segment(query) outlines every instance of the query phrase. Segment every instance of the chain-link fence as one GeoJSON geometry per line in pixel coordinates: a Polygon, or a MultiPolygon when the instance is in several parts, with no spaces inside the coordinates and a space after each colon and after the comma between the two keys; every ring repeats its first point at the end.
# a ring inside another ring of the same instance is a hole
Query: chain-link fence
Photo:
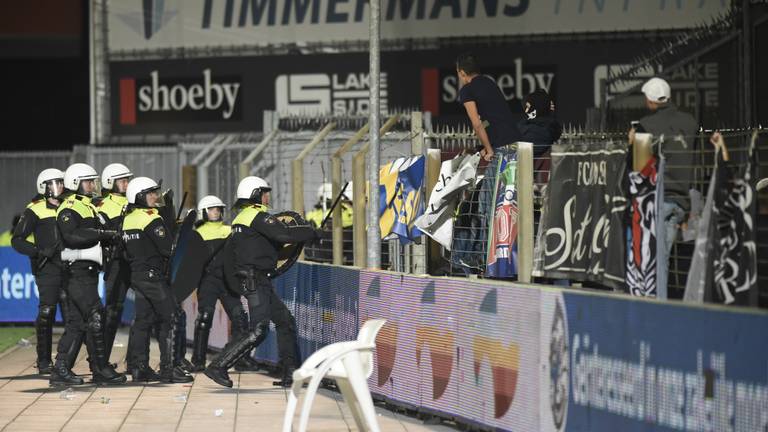
{"type": "MultiPolygon", "coordinates": [[[[125,163],[136,175],[163,179],[164,185],[180,192],[189,189],[190,181],[184,175],[185,167],[192,167],[195,173],[194,198],[199,199],[204,194],[217,195],[229,204],[234,200],[237,185],[242,175],[258,175],[268,180],[273,188],[272,206],[277,209],[293,209],[294,205],[295,160],[301,157],[303,209],[305,213],[323,205],[317,190],[322,184],[331,182],[334,154],[339,157],[342,183],[352,180],[352,164],[355,153],[366,147],[365,134],[360,133],[368,119],[361,117],[291,117],[277,120],[275,133],[223,135],[207,141],[148,146],[76,146],[72,152],[32,152],[0,153],[0,167],[5,184],[17,186],[4,190],[6,204],[0,208],[0,219],[10,222],[13,215],[21,211],[35,191],[34,179],[40,170],[50,167],[66,168],[72,162],[87,162],[99,170],[111,162],[125,163]],[[244,172],[241,166],[255,151],[259,152],[244,172]],[[341,148],[352,141],[343,153],[337,154],[341,148]]],[[[488,225],[492,217],[481,206],[481,197],[490,195],[489,181],[479,181],[476,186],[465,189],[455,215],[452,253],[440,247],[423,247],[428,240],[426,236],[413,245],[402,246],[398,240],[382,242],[383,267],[406,272],[463,275],[485,273],[488,225]],[[416,268],[415,261],[430,249],[429,268],[416,268]]],[[[443,128],[433,131],[429,122],[414,129],[409,113],[395,119],[391,129],[382,135],[382,163],[414,155],[415,140],[423,139],[423,148],[439,149],[440,161],[446,161],[463,153],[470,154],[477,151],[478,141],[468,128],[443,128]]],[[[709,141],[710,132],[702,132],[691,138],[692,147],[684,150],[690,162],[682,165],[670,163],[666,169],[691,171],[692,189],[704,197],[715,167],[713,148],[709,141]]],[[[672,249],[669,267],[669,298],[681,298],[690,267],[694,243],[679,236],[672,249]]],[[[534,231],[538,232],[539,213],[542,206],[542,191],[549,183],[550,156],[548,146],[534,146],[534,231]]],[[[747,165],[752,130],[723,130],[733,166],[743,170],[747,165]]],[[[758,194],[757,238],[758,268],[765,268],[768,263],[768,204],[765,190],[758,194]]],[[[768,132],[759,130],[752,166],[752,180],[764,177],[768,171],[768,132]]],[[[563,132],[560,142],[593,143],[603,140],[626,140],[625,133],[589,133],[570,129],[563,132]]],[[[333,262],[333,241],[329,224],[324,239],[307,251],[307,258],[323,262],[333,262]]],[[[354,240],[351,227],[342,230],[343,264],[352,264],[354,240]]],[[[484,179],[489,164],[481,160],[477,170],[478,179],[484,179]]],[[[759,285],[768,287],[768,274],[758,273],[759,285]]],[[[186,207],[192,207],[195,200],[188,200],[186,207]]],[[[425,180],[423,193],[431,186],[425,180]]]]}

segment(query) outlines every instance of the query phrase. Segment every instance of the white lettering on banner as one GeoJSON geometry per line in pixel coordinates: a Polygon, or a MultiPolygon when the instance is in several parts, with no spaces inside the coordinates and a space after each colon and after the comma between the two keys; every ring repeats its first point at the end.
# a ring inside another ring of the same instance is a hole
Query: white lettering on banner
{"type": "Polygon", "coordinates": [[[576,196],[572,197],[566,202],[563,213],[564,228],[556,227],[550,228],[544,233],[545,257],[553,257],[554,261],[544,266],[545,270],[557,269],[567,271],[585,272],[591,274],[601,274],[606,270],[600,267],[600,262],[596,261],[593,268],[582,268],[562,267],[566,262],[575,263],[581,262],[586,254],[590,258],[600,254],[608,247],[610,231],[610,217],[613,212],[622,211],[626,205],[626,199],[620,196],[614,197],[605,194],[606,208],[611,210],[599,215],[592,231],[592,239],[585,239],[584,235],[588,232],[593,220],[591,203],[587,208],[583,216],[575,215],[576,201],[576,196]],[[557,237],[557,245],[552,249],[548,248],[550,236],[557,237]],[[581,220],[579,227],[574,232],[573,221],[581,220]]]}
{"type": "Polygon", "coordinates": [[[156,111],[182,111],[188,108],[195,110],[200,110],[204,109],[214,111],[221,109],[223,119],[229,119],[234,111],[241,83],[221,83],[213,82],[211,78],[212,74],[210,69],[204,69],[203,74],[203,84],[193,84],[187,87],[178,83],[170,87],[160,83],[159,71],[150,72],[151,84],[142,86],[138,90],[139,103],[138,108],[141,112],[156,111]]]}
{"type": "Polygon", "coordinates": [[[725,431],[742,432],[764,430],[768,427],[768,383],[736,381],[726,378],[726,357],[724,353],[710,352],[709,367],[705,369],[702,350],[697,351],[695,373],[651,364],[651,344],[640,340],[637,360],[633,361],[601,354],[597,343],[592,343],[589,334],[575,334],[571,354],[573,402],[577,405],[607,412],[654,425],[680,430],[695,431],[725,431]]]}
{"type": "MultiPolygon", "coordinates": [[[[338,115],[359,113],[363,114],[369,112],[369,103],[370,75],[366,73],[357,73],[335,74],[312,73],[308,74],[280,75],[275,80],[276,109],[279,113],[294,114],[326,114],[331,113],[338,115]]],[[[380,76],[380,83],[381,111],[387,113],[387,74],[382,72],[380,76]]]]}
{"type": "Polygon", "coordinates": [[[16,272],[12,273],[6,266],[0,275],[0,285],[1,283],[0,294],[3,300],[19,300],[30,299],[34,297],[39,299],[39,292],[34,277],[31,273],[20,273],[16,272]]]}
{"type": "MultiPolygon", "coordinates": [[[[4,267],[0,276],[0,299],[5,300],[18,300],[39,299],[39,292],[34,275],[30,273],[12,272],[8,267],[4,267]]],[[[98,279],[99,283],[98,287],[98,291],[100,298],[104,298],[105,292],[105,286],[103,276],[103,272],[98,279]]]]}
{"type": "MultiPolygon", "coordinates": [[[[120,2],[120,7],[107,8],[108,47],[109,51],[229,46],[264,46],[272,44],[360,41],[368,39],[369,0],[207,0],[201,1],[166,0],[151,2],[120,2]]],[[[400,39],[516,35],[693,28],[728,10],[731,2],[723,0],[671,0],[667,1],[627,0],[622,1],[584,0],[385,0],[381,2],[382,40],[400,39]]]]}
{"type": "Polygon", "coordinates": [[[577,186],[607,185],[606,181],[607,173],[607,161],[602,161],[598,162],[594,161],[583,162],[579,161],[577,165],[577,186]]]}
{"type": "MultiPolygon", "coordinates": [[[[521,57],[514,60],[514,71],[495,74],[491,74],[506,100],[521,100],[527,95],[536,90],[541,89],[551,93],[552,84],[556,74],[552,72],[525,72],[523,66],[523,61],[521,57]]],[[[447,75],[442,82],[442,101],[448,103],[456,102],[458,98],[459,87],[456,75],[447,75]]]]}

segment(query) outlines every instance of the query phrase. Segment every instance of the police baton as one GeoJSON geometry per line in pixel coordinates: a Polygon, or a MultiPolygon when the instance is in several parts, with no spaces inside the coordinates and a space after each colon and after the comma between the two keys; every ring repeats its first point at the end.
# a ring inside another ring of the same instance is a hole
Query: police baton
{"type": "Polygon", "coordinates": [[[318,228],[318,229],[322,229],[331,217],[334,209],[339,203],[345,191],[349,184],[347,181],[342,188],[339,194],[335,199],[330,208],[328,212],[318,228]]]}

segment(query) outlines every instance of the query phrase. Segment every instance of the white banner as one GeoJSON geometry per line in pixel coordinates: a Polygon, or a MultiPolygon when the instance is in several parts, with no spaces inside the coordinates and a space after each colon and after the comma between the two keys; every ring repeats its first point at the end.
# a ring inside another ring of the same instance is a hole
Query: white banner
{"type": "MultiPolygon", "coordinates": [[[[290,43],[352,41],[368,40],[368,0],[108,0],[109,51],[228,46],[259,46],[290,43]]],[[[709,21],[729,8],[730,0],[535,0],[381,0],[382,36],[384,40],[473,36],[490,36],[609,31],[633,31],[687,28],[709,21]]]]}
{"type": "Polygon", "coordinates": [[[415,225],[423,232],[434,239],[448,250],[450,250],[453,237],[453,223],[456,207],[459,202],[461,192],[475,180],[477,167],[480,157],[479,153],[469,156],[458,156],[453,159],[442,162],[440,176],[431,193],[427,209],[424,214],[415,221],[415,225]]]}

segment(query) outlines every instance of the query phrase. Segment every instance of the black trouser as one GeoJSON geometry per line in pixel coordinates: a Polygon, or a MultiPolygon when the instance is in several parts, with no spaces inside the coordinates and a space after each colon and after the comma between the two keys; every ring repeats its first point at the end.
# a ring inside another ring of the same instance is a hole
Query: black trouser
{"type": "Polygon", "coordinates": [[[276,328],[279,358],[283,366],[288,368],[297,366],[298,356],[296,346],[297,342],[296,325],[294,317],[274,291],[270,280],[263,272],[251,272],[238,275],[241,287],[248,302],[250,320],[254,330],[261,331],[258,339],[253,345],[254,349],[265,339],[270,321],[274,323],[276,328]]]}
{"type": "Polygon", "coordinates": [[[107,266],[105,274],[105,338],[107,358],[111,353],[118,328],[120,324],[127,292],[131,282],[131,273],[129,263],[121,259],[113,259],[107,266]]]}
{"type": "Polygon", "coordinates": [[[198,316],[208,316],[213,317],[216,301],[220,301],[231,322],[232,335],[232,339],[238,338],[248,331],[249,327],[248,317],[241,301],[241,295],[228,290],[220,270],[214,270],[204,274],[197,292],[198,308],[198,316]]]}
{"type": "Polygon", "coordinates": [[[132,365],[147,364],[149,359],[149,340],[152,327],[157,321],[159,325],[158,332],[158,341],[160,349],[161,365],[161,370],[171,369],[173,365],[175,325],[177,306],[166,280],[159,271],[150,270],[150,271],[132,273],[132,286],[135,292],[135,304],[136,314],[132,330],[131,351],[129,361],[132,365]]]}
{"type": "Polygon", "coordinates": [[[35,281],[38,289],[39,299],[38,315],[35,323],[37,342],[37,357],[38,365],[46,363],[51,361],[53,327],[55,320],[57,303],[60,307],[62,317],[66,323],[67,309],[67,298],[65,289],[66,277],[66,271],[58,264],[48,262],[43,268],[35,271],[35,281]]]}
{"type": "Polygon", "coordinates": [[[105,358],[103,334],[103,308],[98,293],[98,268],[96,264],[85,261],[77,261],[70,266],[65,289],[68,299],[69,308],[65,321],[65,330],[58,344],[57,360],[64,360],[74,351],[78,349],[85,338],[92,367],[104,367],[105,358]]]}

